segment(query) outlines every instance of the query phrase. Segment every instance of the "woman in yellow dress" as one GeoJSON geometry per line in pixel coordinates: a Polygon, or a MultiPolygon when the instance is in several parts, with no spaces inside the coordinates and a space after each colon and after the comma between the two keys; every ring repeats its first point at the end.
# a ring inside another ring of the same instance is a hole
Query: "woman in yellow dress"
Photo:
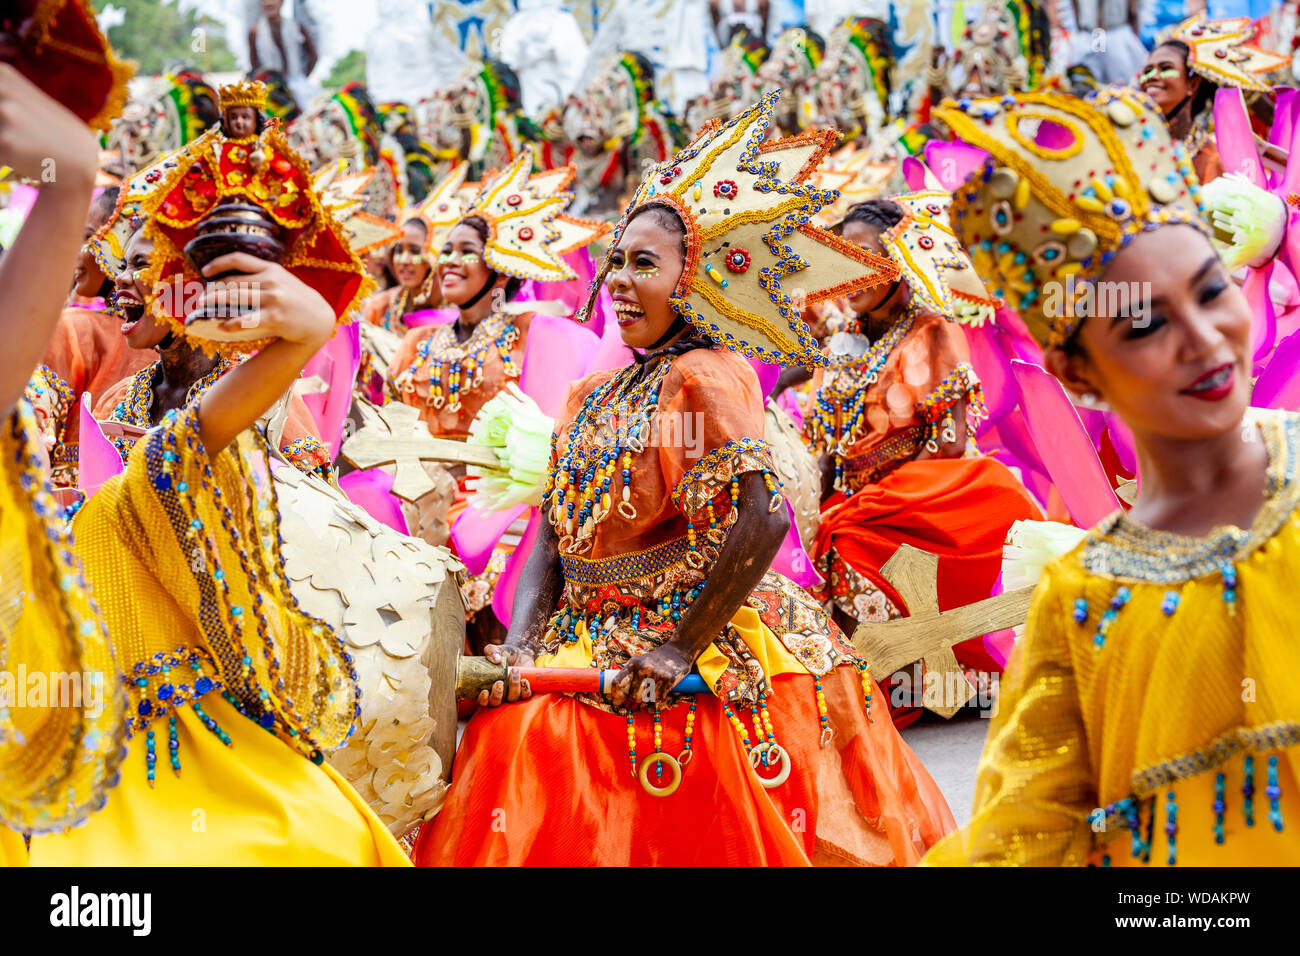
{"type": "MultiPolygon", "coordinates": [[[[105,806],[80,829],[32,839],[31,863],[43,865],[219,865],[407,864],[407,859],[382,823],[322,756],[347,741],[359,710],[354,668],[331,628],[300,610],[288,587],[279,548],[280,532],[264,439],[250,426],[293,385],[304,365],[334,332],[337,319],[353,308],[365,271],[311,191],[298,200],[301,233],[286,230],[286,262],[293,264],[296,239],[305,235],[329,260],[313,253],[309,269],[327,270],[318,287],[286,267],[235,251],[209,262],[203,274],[237,273],[237,279],[210,284],[202,304],[256,308],[252,313],[214,323],[222,336],[255,329],[258,337],[245,345],[258,351],[136,441],[125,472],[107,481],[79,512],[74,526],[89,583],[104,614],[125,685],[130,740],[119,783],[105,806]]],[[[146,236],[155,243],[150,290],[185,234],[176,232],[167,176],[145,202],[146,236]]],[[[178,160],[177,180],[214,147],[225,147],[216,132],[195,142],[178,160]]],[[[150,314],[184,336],[195,332],[151,295],[150,314]]],[[[255,91],[222,89],[227,129],[240,119],[236,98],[255,91]]],[[[256,150],[293,158],[276,132],[270,129],[256,150]]],[[[225,149],[222,161],[245,162],[244,157],[225,149]]]]}
{"type": "Polygon", "coordinates": [[[0,301],[4,302],[6,348],[0,354],[0,590],[0,866],[25,864],[28,855],[23,835],[76,826],[101,805],[123,755],[125,699],[117,683],[112,648],[50,487],[48,466],[29,402],[21,397],[62,309],[68,264],[75,260],[96,171],[96,142],[82,121],[6,63],[0,63],[0,160],[19,177],[39,178],[44,164],[53,161],[59,172],[57,181],[44,183],[24,228],[0,261],[0,301]]]}
{"type": "Polygon", "coordinates": [[[1199,210],[1199,187],[1184,149],[1172,142],[1155,103],[1137,90],[1109,89],[1082,100],[1053,93],[1025,94],[935,110],[956,136],[992,154],[955,197],[955,228],[989,282],[1003,289],[1039,289],[1039,298],[1021,311],[1059,381],[1088,404],[1104,400],[1133,432],[1142,482],[1133,510],[1105,518],[1071,551],[1047,565],[1033,599],[1026,630],[1009,663],[980,767],[972,822],[931,850],[930,863],[1224,865],[1299,864],[1297,773],[1288,748],[1300,739],[1300,658],[1288,605],[1300,584],[1299,420],[1292,414],[1251,412],[1250,308],[1213,248],[1199,210]]]}

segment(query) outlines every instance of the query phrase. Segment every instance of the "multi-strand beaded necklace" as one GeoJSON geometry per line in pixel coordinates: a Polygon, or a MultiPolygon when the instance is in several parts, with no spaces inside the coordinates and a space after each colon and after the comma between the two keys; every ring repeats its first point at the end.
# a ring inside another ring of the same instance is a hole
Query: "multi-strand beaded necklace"
{"type": "Polygon", "coordinates": [[[903,315],[860,357],[848,356],[838,360],[832,357],[832,366],[837,377],[848,375],[854,383],[852,390],[840,392],[833,400],[830,396],[834,383],[828,383],[818,392],[809,427],[812,440],[831,452],[834,459],[836,489],[843,489],[843,453],[858,434],[865,415],[868,397],[890,355],[911,330],[915,316],[909,312],[903,315]]]}
{"type": "MultiPolygon", "coordinates": [[[[114,409],[111,417],[114,421],[146,429],[152,426],[151,414],[154,402],[154,389],[161,372],[161,359],[134,374],[126,393],[114,409]]],[[[237,363],[222,357],[213,369],[193,384],[187,391],[185,405],[189,404],[237,363]]],[[[125,461],[129,454],[134,440],[118,437],[110,439],[125,461]]]]}
{"type": "Polygon", "coordinates": [[[520,371],[511,354],[520,332],[508,314],[496,311],[475,326],[468,340],[462,343],[457,341],[453,325],[439,326],[419,344],[414,360],[394,381],[399,393],[414,394],[418,373],[427,366],[429,370],[429,385],[428,406],[454,412],[461,410],[461,394],[478,388],[482,383],[486,364],[493,349],[498,353],[507,377],[518,378],[520,371]]]}
{"type": "Polygon", "coordinates": [[[631,500],[631,456],[641,452],[649,441],[652,426],[651,419],[658,407],[661,384],[674,363],[671,355],[661,360],[651,372],[640,378],[641,366],[634,365],[620,371],[589,394],[568,429],[567,444],[550,479],[546,494],[550,519],[561,537],[561,553],[578,554],[591,550],[597,526],[615,510],[630,521],[638,516],[631,500]],[[621,470],[622,483],[616,508],[614,504],[613,478],[621,470]]]}

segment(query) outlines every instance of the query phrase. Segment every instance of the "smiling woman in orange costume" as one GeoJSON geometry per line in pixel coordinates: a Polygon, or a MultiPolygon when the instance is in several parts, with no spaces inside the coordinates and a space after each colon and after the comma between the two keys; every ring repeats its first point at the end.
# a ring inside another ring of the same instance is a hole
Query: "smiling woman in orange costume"
{"type": "MultiPolygon", "coordinates": [[[[460,165],[419,207],[419,219],[438,241],[438,268],[432,275],[446,304],[458,309],[455,322],[416,328],[407,333],[388,369],[390,388],[399,401],[416,408],[434,438],[465,439],[477,413],[512,381],[520,378],[533,312],[511,302],[525,280],[562,281],[577,277],[561,257],[603,235],[609,227],[563,214],[573,195],[561,191],[575,174],[572,166],[530,175],[530,154],[522,154],[468,200],[462,187],[468,166],[460,165]]],[[[472,578],[467,589],[471,645],[477,648],[500,639],[501,626],[488,606],[508,552],[505,545],[496,547],[485,570],[472,578]]],[[[448,469],[459,484],[445,521],[449,527],[467,507],[469,497],[463,465],[448,469]]]]}
{"type": "Polygon", "coordinates": [[[555,864],[909,864],[954,824],[938,788],[878,709],[879,691],[851,646],[808,594],[768,569],[789,524],[763,434],[763,399],[752,367],[736,350],[784,362],[819,362],[819,354],[780,282],[763,283],[787,270],[815,297],[889,281],[891,265],[805,223],[800,207],[816,209],[826,199],[800,182],[816,151],[810,142],[763,146],[776,93],[648,173],[621,224],[603,271],[624,342],[640,354],[632,365],[576,381],[557,420],[542,531],[525,569],[506,646],[488,650],[489,658],[519,664],[619,670],[608,695],[531,694],[517,674],[483,692],[460,747],[448,802],[415,846],[418,864],[555,864]],[[694,670],[709,690],[690,697],[670,692],[694,670]],[[785,241],[764,244],[769,229],[785,241]]]}

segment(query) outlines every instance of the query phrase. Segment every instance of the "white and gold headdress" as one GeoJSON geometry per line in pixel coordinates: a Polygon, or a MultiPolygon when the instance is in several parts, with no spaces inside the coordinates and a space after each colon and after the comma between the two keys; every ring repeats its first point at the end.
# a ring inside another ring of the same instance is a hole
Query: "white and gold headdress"
{"type": "Polygon", "coordinates": [[[573,199],[572,193],[560,191],[573,179],[575,168],[568,166],[531,175],[532,153],[524,151],[501,172],[486,177],[481,190],[460,218],[481,217],[488,225],[489,234],[484,253],[488,265],[495,271],[518,278],[552,282],[574,279],[576,275],[561,257],[588,244],[609,230],[608,224],[573,217],[562,212],[573,199]]]}
{"type": "Polygon", "coordinates": [[[423,223],[426,229],[425,253],[437,253],[442,247],[449,233],[465,214],[478,190],[478,185],[466,182],[470,163],[463,161],[456,164],[446,176],[432,188],[427,196],[417,204],[403,212],[399,218],[402,224],[415,218],[423,223]]]}
{"type": "Polygon", "coordinates": [[[1257,28],[1248,17],[1224,19],[1207,22],[1205,13],[1198,13],[1180,24],[1169,38],[1186,44],[1190,52],[1188,66],[1201,76],[1219,85],[1264,92],[1273,87],[1261,77],[1290,63],[1290,56],[1262,48],[1250,42],[1255,38],[1257,28]]]}
{"type": "Polygon", "coordinates": [[[700,132],[695,141],[674,158],[649,169],[612,237],[614,246],[630,218],[645,206],[664,205],[676,212],[686,229],[686,262],[670,303],[675,312],[720,346],[772,363],[816,366],[826,364],[800,313],[801,306],[890,282],[899,274],[896,265],[814,225],[813,216],[838,197],[834,191],[819,191],[805,182],[839,136],[834,130],[812,130],[785,140],[767,141],[772,109],[780,93],[775,91],[723,126],[712,120],[700,132]]]}
{"type": "Polygon", "coordinates": [[[312,183],[320,198],[321,205],[341,224],[354,253],[361,256],[401,239],[401,228],[393,222],[365,211],[366,189],[375,176],[376,169],[372,168],[358,172],[346,172],[347,161],[340,159],[313,174],[312,183]]]}
{"type": "Polygon", "coordinates": [[[926,311],[937,313],[962,324],[980,326],[990,320],[997,307],[997,300],[989,294],[950,225],[948,210],[953,197],[944,190],[926,190],[891,198],[906,211],[904,218],[880,236],[882,243],[908,283],[915,304],[926,311]]]}

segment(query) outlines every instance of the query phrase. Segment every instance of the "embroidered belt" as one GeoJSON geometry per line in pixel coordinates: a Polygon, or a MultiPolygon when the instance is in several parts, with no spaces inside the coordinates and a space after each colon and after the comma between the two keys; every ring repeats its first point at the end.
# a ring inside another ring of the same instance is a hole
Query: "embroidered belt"
{"type": "Polygon", "coordinates": [[[926,430],[924,425],[915,425],[897,432],[883,440],[862,455],[843,459],[843,470],[846,477],[852,476],[854,488],[874,482],[898,465],[914,457],[922,445],[926,430]]]}
{"type": "Polygon", "coordinates": [[[561,555],[562,571],[567,582],[584,586],[596,586],[616,584],[621,582],[650,578],[675,565],[683,563],[688,549],[687,538],[674,539],[641,551],[627,553],[604,559],[591,560],[571,555],[561,555]]]}
{"type": "Polygon", "coordinates": [[[58,443],[54,448],[50,456],[51,466],[64,465],[74,465],[79,463],[79,444],[58,443]]]}

